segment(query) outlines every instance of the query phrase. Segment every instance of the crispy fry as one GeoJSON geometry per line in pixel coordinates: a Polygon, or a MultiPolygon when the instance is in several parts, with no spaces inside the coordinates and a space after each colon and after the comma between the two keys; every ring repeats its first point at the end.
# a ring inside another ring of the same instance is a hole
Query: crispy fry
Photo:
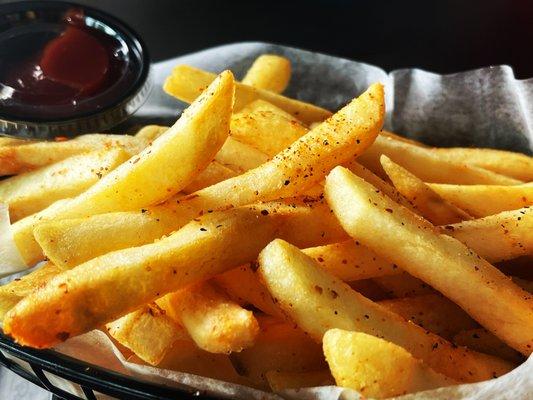
{"type": "Polygon", "coordinates": [[[269,244],[259,255],[260,267],[258,271],[265,284],[275,299],[279,307],[306,332],[319,343],[327,330],[334,328],[359,331],[381,337],[403,347],[435,370],[462,382],[471,382],[489,379],[495,375],[500,375],[510,370],[511,366],[502,360],[456,347],[440,337],[425,330],[357,293],[337,278],[323,270],[310,258],[295,247],[278,239],[269,244]]]}
{"type": "Polygon", "coordinates": [[[382,339],[362,333],[336,329],[331,329],[325,333],[323,346],[327,361],[338,385],[344,387],[355,389],[363,395],[375,398],[385,398],[457,384],[454,380],[436,372],[418,359],[401,347],[382,339]]]}
{"type": "Polygon", "coordinates": [[[290,114],[279,108],[263,100],[256,100],[245,107],[238,113],[234,114],[231,121],[231,135],[238,140],[255,147],[269,156],[273,156],[307,133],[309,130],[290,114]]]}
{"type": "Polygon", "coordinates": [[[435,291],[427,284],[423,281],[414,277],[403,271],[396,275],[377,277],[372,280],[379,285],[389,296],[398,298],[418,296],[429,294],[435,294],[435,291]]]}
{"type": "Polygon", "coordinates": [[[441,295],[437,294],[425,295],[379,301],[379,304],[424,328],[432,332],[449,340],[452,340],[454,335],[461,331],[475,328],[479,325],[472,318],[456,305],[441,295]]]}
{"type": "Polygon", "coordinates": [[[249,379],[255,384],[261,387],[268,388],[265,373],[274,370],[280,372],[307,372],[327,368],[320,346],[312,340],[299,329],[292,324],[271,320],[260,320],[261,331],[253,347],[231,355],[232,360],[238,371],[249,379]]]}
{"type": "Polygon", "coordinates": [[[380,158],[382,166],[398,191],[414,205],[417,214],[422,216],[435,225],[452,224],[473,218],[465,212],[452,204],[447,202],[435,192],[424,182],[383,154],[380,158]]]}
{"type": "Polygon", "coordinates": [[[87,260],[103,253],[100,249],[95,248],[93,238],[113,238],[102,245],[106,252],[150,242],[160,237],[150,235],[154,230],[159,234],[159,228],[168,233],[179,228],[192,219],[209,211],[285,197],[291,197],[304,192],[319,183],[329,170],[338,163],[354,158],[372,143],[382,124],[384,108],[383,97],[383,89],[381,85],[373,85],[363,94],[333,116],[266,163],[242,175],[237,176],[184,197],[174,198],[159,206],[147,208],[146,216],[138,212],[127,215],[110,214],[106,216],[86,220],[83,227],[78,230],[75,226],[69,225],[74,231],[62,233],[55,224],[53,231],[67,239],[68,235],[77,240],[66,240],[61,243],[71,242],[69,247],[61,247],[48,235],[49,230],[44,227],[35,228],[35,235],[47,256],[62,265],[87,260]],[[147,225],[153,227],[144,231],[147,225]]]}
{"type": "Polygon", "coordinates": [[[182,324],[198,347],[211,353],[225,353],[238,352],[252,345],[259,331],[259,326],[251,311],[246,310],[231,300],[217,288],[208,282],[202,282],[168,294],[157,301],[158,305],[165,310],[167,315],[174,320],[182,324]]]}
{"type": "MultiPolygon", "coordinates": [[[[264,100],[286,111],[300,120],[305,123],[320,122],[331,116],[331,112],[311,104],[292,99],[267,91],[259,89],[240,83],[236,83],[235,102],[235,111],[240,111],[243,107],[252,102],[259,99],[264,100]]],[[[169,94],[183,101],[190,103],[196,99],[200,92],[214,80],[216,75],[196,68],[184,65],[179,65],[173,69],[172,74],[165,82],[163,89],[169,94]]]]}
{"type": "Polygon", "coordinates": [[[243,173],[251,169],[255,168],[268,161],[268,156],[255,148],[244,143],[240,142],[229,136],[223,146],[215,156],[215,160],[221,164],[233,170],[238,174],[243,173]]]}
{"type": "Polygon", "coordinates": [[[459,185],[437,184],[429,184],[429,186],[443,198],[473,216],[479,218],[499,213],[499,212],[513,210],[527,206],[533,206],[533,183],[512,186],[490,185],[459,185]]]}
{"type": "Polygon", "coordinates": [[[386,179],[386,175],[380,163],[380,156],[384,154],[416,176],[426,182],[439,183],[468,184],[484,184],[513,185],[523,183],[522,181],[492,172],[469,164],[452,162],[439,157],[428,149],[410,144],[393,138],[381,135],[358,161],[381,177],[386,179]]]}
{"type": "Polygon", "coordinates": [[[406,209],[398,205],[380,193],[376,193],[375,188],[344,168],[338,167],[331,172],[326,181],[326,197],[334,212],[347,232],[412,275],[426,282],[455,302],[481,324],[514,348],[528,356],[533,350],[533,297],[517,286],[501,272],[457,240],[442,234],[432,225],[406,209]],[[386,241],[375,232],[387,232],[386,241]],[[372,219],[372,224],[368,224],[368,219],[372,219]]]}
{"type": "Polygon", "coordinates": [[[117,168],[100,180],[88,190],[60,207],[53,205],[38,213],[19,221],[12,226],[14,239],[25,261],[30,265],[38,261],[44,256],[33,236],[33,230],[37,224],[47,220],[73,218],[115,211],[135,210],[145,206],[158,203],[168,198],[188,185],[198,173],[205,169],[228,136],[234,87],[232,74],[228,71],[220,75],[198,100],[185,111],[175,125],[156,140],[145,150],[117,168]]]}
{"type": "Polygon", "coordinates": [[[0,202],[4,203],[9,205],[10,218],[12,223],[20,219],[43,209],[58,200],[78,195],[95,183],[129,158],[129,154],[120,148],[115,149],[95,151],[70,157],[56,163],[0,181],[0,202]]]}
{"type": "Polygon", "coordinates": [[[479,219],[444,226],[442,231],[462,242],[482,257],[491,262],[498,262],[528,255],[533,255],[533,207],[527,207],[517,210],[504,212],[479,219]]]}
{"type": "Polygon", "coordinates": [[[220,182],[233,177],[236,176],[236,172],[229,168],[215,161],[213,161],[201,172],[194,178],[192,182],[181,191],[186,194],[189,194],[220,182]]]}
{"type": "Polygon", "coordinates": [[[149,142],[151,142],[156,139],[169,129],[169,127],[167,126],[153,125],[147,125],[140,129],[135,135],[135,137],[140,138],[149,142]]]}
{"type": "Polygon", "coordinates": [[[256,59],[245,75],[241,82],[244,84],[260,89],[270,91],[276,93],[282,93],[288,85],[291,75],[291,62],[286,58],[281,56],[269,54],[263,54],[256,59]]]}
{"type": "Polygon", "coordinates": [[[387,261],[365,246],[354,240],[349,240],[344,242],[311,248],[303,250],[303,252],[317,261],[321,267],[346,282],[389,275],[394,275],[402,272],[396,265],[387,261]]]}
{"type": "Polygon", "coordinates": [[[90,151],[101,150],[107,150],[118,147],[121,147],[131,155],[137,154],[141,151],[148,145],[148,141],[141,138],[125,135],[93,134],[83,135],[71,140],[54,142],[50,141],[31,141],[18,145],[4,146],[0,147],[0,175],[10,175],[22,173],[60,161],[72,156],[90,151]]]}
{"type": "Polygon", "coordinates": [[[141,359],[151,365],[156,365],[160,363],[175,341],[189,338],[183,328],[175,323],[168,317],[164,313],[154,302],[126,315],[106,325],[109,334],[122,345],[130,349],[141,359]]]}
{"type": "Polygon", "coordinates": [[[465,346],[476,351],[495,356],[515,363],[519,363],[523,361],[523,356],[518,352],[508,346],[490,332],[483,328],[477,328],[475,329],[471,329],[460,332],[455,336],[453,340],[456,345],[465,346]]]}
{"type": "Polygon", "coordinates": [[[311,387],[326,386],[331,386],[336,383],[329,370],[312,371],[304,372],[281,372],[274,370],[266,372],[265,376],[272,391],[276,392],[287,389],[295,389],[311,387]]]}

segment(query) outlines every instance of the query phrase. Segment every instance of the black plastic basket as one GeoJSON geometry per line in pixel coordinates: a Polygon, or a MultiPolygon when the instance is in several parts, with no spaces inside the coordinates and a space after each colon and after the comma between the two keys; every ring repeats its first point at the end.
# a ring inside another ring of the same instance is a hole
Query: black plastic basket
{"type": "Polygon", "coordinates": [[[70,400],[96,400],[96,392],[120,399],[136,400],[141,399],[173,399],[218,399],[205,393],[186,387],[178,388],[152,383],[111,371],[101,367],[78,360],[51,350],[37,350],[21,346],[15,343],[8,337],[0,333],[0,364],[27,380],[50,392],[61,399],[70,400]],[[58,387],[51,381],[71,384],[74,390],[67,391],[58,387]]]}

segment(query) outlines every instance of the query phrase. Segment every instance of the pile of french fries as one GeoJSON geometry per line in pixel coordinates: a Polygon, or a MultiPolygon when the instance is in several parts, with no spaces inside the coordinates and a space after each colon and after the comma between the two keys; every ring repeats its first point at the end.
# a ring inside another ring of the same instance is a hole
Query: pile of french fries
{"type": "Polygon", "coordinates": [[[290,80],[290,61],[278,56],[262,55],[239,83],[228,70],[217,75],[188,66],[177,65],[163,87],[168,94],[191,104],[172,127],[145,126],[135,136],[96,134],[52,142],[5,139],[0,144],[0,174],[13,176],[0,181],[0,201],[9,207],[13,240],[28,268],[40,263],[30,273],[0,288],[0,318],[4,332],[22,345],[47,349],[72,337],[98,328],[106,332],[132,361],[274,391],[332,384],[351,388],[368,397],[383,398],[460,383],[489,380],[509,372],[533,352],[533,276],[530,269],[533,252],[533,158],[521,154],[480,148],[432,148],[382,130],[385,109],[383,87],[377,83],[336,113],[281,95],[290,80]]]}

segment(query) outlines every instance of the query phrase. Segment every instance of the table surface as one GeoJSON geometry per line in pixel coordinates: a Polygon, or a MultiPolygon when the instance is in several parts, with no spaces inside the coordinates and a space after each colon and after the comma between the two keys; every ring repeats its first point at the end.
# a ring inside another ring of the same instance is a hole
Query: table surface
{"type": "MultiPolygon", "coordinates": [[[[388,70],[409,67],[417,67],[440,73],[451,73],[489,65],[508,64],[514,68],[516,76],[523,79],[533,77],[533,54],[529,47],[533,40],[533,8],[528,0],[472,0],[468,2],[460,0],[436,1],[380,1],[318,0],[267,1],[239,0],[226,1],[182,0],[74,0],[79,3],[99,8],[119,17],[141,34],[148,46],[153,60],[160,60],[221,44],[242,41],[264,41],[284,44],[336,55],[374,64],[388,70]]],[[[46,392],[29,383],[23,383],[9,371],[0,368],[0,400],[34,400],[49,399],[46,392]]]]}

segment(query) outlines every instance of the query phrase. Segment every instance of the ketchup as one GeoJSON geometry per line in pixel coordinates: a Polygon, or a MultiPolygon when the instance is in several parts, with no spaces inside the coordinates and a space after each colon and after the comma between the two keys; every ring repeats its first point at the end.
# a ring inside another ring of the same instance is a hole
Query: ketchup
{"type": "Polygon", "coordinates": [[[112,36],[85,24],[83,12],[75,9],[67,11],[62,23],[48,30],[43,29],[17,36],[0,47],[0,108],[17,117],[23,118],[28,117],[65,119],[77,112],[101,107],[103,103],[85,104],[90,99],[110,90],[117,81],[127,75],[127,61],[119,50],[121,43],[112,36]]]}

